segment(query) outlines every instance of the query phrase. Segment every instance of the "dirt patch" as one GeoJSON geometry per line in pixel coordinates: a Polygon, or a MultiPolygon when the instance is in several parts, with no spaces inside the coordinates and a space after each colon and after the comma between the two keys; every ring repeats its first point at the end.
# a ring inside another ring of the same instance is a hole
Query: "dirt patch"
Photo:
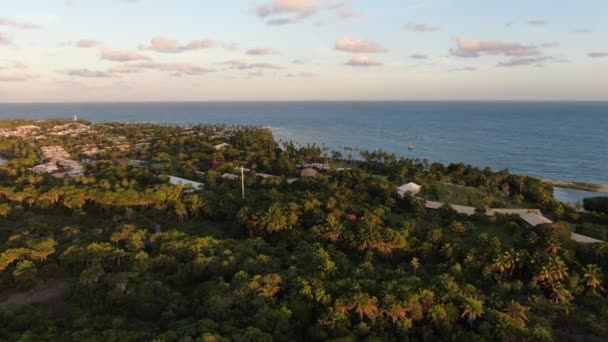
{"type": "Polygon", "coordinates": [[[0,313],[13,305],[19,305],[42,304],[49,305],[54,309],[61,311],[67,306],[67,299],[71,288],[67,282],[57,281],[49,281],[28,291],[19,293],[15,293],[7,295],[0,295],[0,313]]]}

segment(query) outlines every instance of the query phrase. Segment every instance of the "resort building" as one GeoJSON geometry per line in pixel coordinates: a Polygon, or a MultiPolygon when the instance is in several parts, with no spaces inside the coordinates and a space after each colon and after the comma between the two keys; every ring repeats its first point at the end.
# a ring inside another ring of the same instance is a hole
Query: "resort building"
{"type": "Polygon", "coordinates": [[[421,186],[413,182],[409,182],[409,183],[401,185],[402,186],[397,187],[397,192],[400,197],[404,198],[406,194],[412,196],[418,194],[421,190],[421,186]]]}
{"type": "Polygon", "coordinates": [[[203,185],[203,183],[198,182],[178,177],[172,176],[168,176],[169,178],[169,183],[173,185],[178,185],[180,184],[185,187],[191,187],[191,189],[186,189],[183,191],[189,192],[202,189],[203,185]]]}
{"type": "MultiPolygon", "coordinates": [[[[446,204],[448,205],[455,211],[460,214],[464,214],[465,215],[470,216],[474,214],[476,209],[473,207],[458,205],[450,204],[446,204]]],[[[433,201],[426,201],[425,204],[425,208],[433,210],[437,210],[446,205],[445,203],[433,201]]]]}
{"type": "Polygon", "coordinates": [[[68,176],[78,176],[83,175],[83,169],[81,164],[75,160],[71,160],[68,152],[61,146],[46,146],[41,148],[42,156],[49,162],[34,166],[31,170],[38,173],[46,173],[53,174],[54,177],[61,178],[68,176]]]}
{"type": "Polygon", "coordinates": [[[223,179],[236,180],[239,178],[240,177],[234,174],[226,173],[225,173],[221,176],[223,179]]]}
{"type": "Polygon", "coordinates": [[[596,243],[604,243],[604,241],[593,238],[575,233],[571,233],[571,239],[577,242],[585,244],[596,243]]]}
{"type": "Polygon", "coordinates": [[[328,170],[330,169],[330,165],[327,163],[305,163],[301,164],[298,164],[297,167],[300,168],[313,168],[319,170],[328,170]]]}
{"type": "Polygon", "coordinates": [[[549,224],[553,223],[552,221],[545,217],[539,214],[533,213],[526,213],[528,214],[520,215],[522,222],[523,227],[526,228],[530,228],[535,227],[542,224],[549,224]]]}

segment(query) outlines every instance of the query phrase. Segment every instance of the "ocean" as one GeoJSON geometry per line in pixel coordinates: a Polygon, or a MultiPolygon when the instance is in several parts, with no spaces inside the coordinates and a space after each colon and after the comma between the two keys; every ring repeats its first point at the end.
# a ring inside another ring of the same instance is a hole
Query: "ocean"
{"type": "Polygon", "coordinates": [[[42,104],[0,104],[0,118],[23,118],[36,119],[59,118],[71,119],[75,115],[82,119],[94,121],[138,121],[170,123],[215,123],[257,125],[271,128],[276,138],[301,143],[314,143],[334,148],[341,146],[372,150],[378,148],[402,156],[444,163],[459,162],[498,170],[508,168],[511,172],[540,177],[583,182],[608,183],[608,102],[590,102],[270,102],[203,102],[199,103],[64,103],[42,104]],[[414,146],[413,150],[408,149],[409,144],[414,146]]]}

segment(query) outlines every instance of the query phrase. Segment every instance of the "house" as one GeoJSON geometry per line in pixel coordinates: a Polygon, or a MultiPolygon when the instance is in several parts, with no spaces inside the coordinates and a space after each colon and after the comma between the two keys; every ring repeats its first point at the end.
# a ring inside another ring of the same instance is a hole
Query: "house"
{"type": "Polygon", "coordinates": [[[458,205],[450,204],[450,205],[457,213],[462,214],[469,216],[474,215],[476,211],[476,208],[474,207],[458,205]]]}
{"type": "MultiPolygon", "coordinates": [[[[458,205],[450,204],[446,204],[448,205],[455,211],[460,214],[462,214],[470,216],[474,214],[476,209],[473,207],[458,205]]],[[[446,205],[445,203],[433,201],[426,201],[425,204],[425,208],[433,210],[437,210],[446,205]]]]}
{"type": "Polygon", "coordinates": [[[571,239],[577,242],[586,244],[593,243],[604,243],[604,241],[589,237],[575,233],[571,233],[571,239]]]}
{"type": "Polygon", "coordinates": [[[262,173],[256,173],[255,175],[258,177],[265,178],[263,179],[272,178],[277,178],[278,176],[262,173]]]}
{"type": "Polygon", "coordinates": [[[231,145],[227,143],[221,143],[216,145],[215,144],[214,149],[217,151],[221,150],[231,145]]]}
{"type": "Polygon", "coordinates": [[[425,208],[428,209],[436,210],[441,208],[442,206],[443,208],[444,203],[440,202],[432,201],[426,201],[425,204],[425,208]]]}
{"type": "Polygon", "coordinates": [[[488,208],[486,212],[487,216],[493,216],[497,214],[508,215],[520,215],[520,216],[532,213],[536,214],[541,215],[540,210],[536,209],[524,209],[504,208],[488,208]]]}
{"type": "Polygon", "coordinates": [[[534,213],[526,213],[528,214],[521,215],[522,224],[524,228],[530,228],[535,227],[542,224],[549,224],[553,223],[552,221],[545,217],[540,214],[534,213]]]}
{"type": "Polygon", "coordinates": [[[297,167],[300,168],[312,168],[320,170],[328,170],[330,169],[330,165],[327,163],[305,163],[301,164],[298,164],[297,167]]]}
{"type": "Polygon", "coordinates": [[[225,173],[221,176],[223,179],[236,180],[240,177],[239,176],[232,174],[228,173],[225,173]]]}
{"type": "Polygon", "coordinates": [[[292,184],[298,180],[298,178],[289,178],[285,181],[289,184],[292,184]]]}
{"type": "Polygon", "coordinates": [[[421,189],[421,186],[413,182],[409,182],[409,183],[401,185],[402,186],[397,187],[397,192],[400,197],[403,198],[407,195],[415,195],[419,193],[421,189]]]}
{"type": "Polygon", "coordinates": [[[301,171],[301,177],[315,177],[318,175],[318,171],[312,168],[306,168],[302,170],[301,171]]]}
{"type": "Polygon", "coordinates": [[[189,191],[192,191],[202,189],[203,185],[202,183],[178,177],[173,176],[169,176],[169,183],[173,185],[177,185],[181,184],[184,186],[191,186],[192,190],[189,191]]]}

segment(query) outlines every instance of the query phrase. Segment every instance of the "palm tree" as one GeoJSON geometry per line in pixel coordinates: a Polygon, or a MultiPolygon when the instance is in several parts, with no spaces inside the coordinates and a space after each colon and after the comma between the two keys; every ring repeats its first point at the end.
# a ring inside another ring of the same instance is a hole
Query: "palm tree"
{"type": "Polygon", "coordinates": [[[483,302],[479,299],[471,297],[466,297],[462,300],[464,300],[461,317],[465,318],[470,324],[481,316],[484,312],[483,302]]]}
{"type": "Polygon", "coordinates": [[[404,321],[407,317],[407,311],[403,304],[398,301],[395,297],[391,295],[387,295],[383,300],[384,304],[383,305],[382,312],[391,320],[394,325],[402,321],[404,321]]]}
{"type": "Polygon", "coordinates": [[[590,264],[586,266],[585,265],[583,279],[586,287],[595,295],[604,290],[602,286],[602,271],[596,264],[590,264]]]}
{"type": "Polygon", "coordinates": [[[529,307],[522,305],[518,302],[512,300],[508,307],[504,310],[506,314],[512,318],[516,322],[519,327],[524,327],[528,320],[528,313],[530,309],[529,307]]]}
{"type": "Polygon", "coordinates": [[[275,203],[268,208],[267,212],[263,215],[262,220],[262,225],[267,233],[273,233],[282,231],[288,229],[288,218],[279,204],[275,203]]]}
{"type": "Polygon", "coordinates": [[[352,304],[355,311],[359,316],[360,319],[362,320],[364,316],[373,321],[378,315],[379,309],[377,305],[377,298],[373,296],[371,297],[365,293],[357,293],[352,300],[352,304]]]}
{"type": "Polygon", "coordinates": [[[429,319],[435,324],[440,325],[445,324],[448,320],[448,314],[445,308],[441,304],[437,304],[433,306],[429,309],[428,315],[429,319]]]}
{"type": "Polygon", "coordinates": [[[571,293],[563,284],[559,283],[557,285],[553,287],[552,292],[550,296],[551,301],[556,305],[565,304],[569,303],[573,299],[573,295],[571,293]]]}

